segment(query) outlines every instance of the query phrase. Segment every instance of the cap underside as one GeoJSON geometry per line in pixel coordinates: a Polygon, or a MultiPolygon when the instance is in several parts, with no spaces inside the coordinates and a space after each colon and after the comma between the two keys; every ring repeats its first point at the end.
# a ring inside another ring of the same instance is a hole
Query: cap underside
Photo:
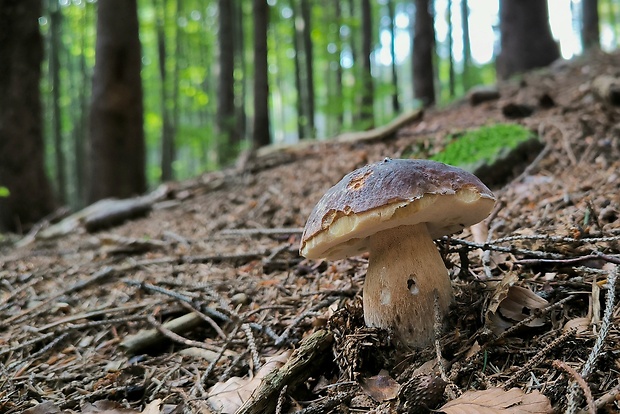
{"type": "Polygon", "coordinates": [[[316,259],[322,258],[333,260],[361,254],[368,250],[368,238],[377,232],[400,226],[427,223],[430,235],[433,239],[460,231],[465,227],[483,220],[493,208],[495,201],[493,197],[485,193],[481,194],[476,188],[467,187],[450,194],[426,194],[422,197],[411,201],[399,201],[377,208],[360,213],[346,215],[342,211],[340,217],[334,219],[327,228],[304,241],[300,253],[307,258],[316,259]]]}

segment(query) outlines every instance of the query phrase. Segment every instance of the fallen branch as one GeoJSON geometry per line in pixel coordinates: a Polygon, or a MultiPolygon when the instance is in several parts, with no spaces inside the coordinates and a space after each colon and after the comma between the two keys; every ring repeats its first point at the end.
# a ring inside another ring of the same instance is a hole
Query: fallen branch
{"type": "Polygon", "coordinates": [[[366,143],[387,138],[393,135],[398,130],[404,126],[415,121],[419,121],[423,115],[423,111],[418,109],[402,114],[387,124],[367,131],[353,132],[344,133],[335,137],[334,141],[344,143],[366,143]]]}
{"type": "Polygon", "coordinates": [[[300,346],[291,356],[284,366],[279,369],[272,372],[264,378],[259,387],[237,412],[237,414],[254,414],[270,412],[274,412],[278,398],[284,386],[288,386],[288,389],[293,389],[308,378],[308,371],[313,367],[317,367],[321,359],[326,356],[326,350],[331,346],[333,339],[333,335],[329,332],[325,330],[319,330],[303,340],[300,344],[300,346]]]}

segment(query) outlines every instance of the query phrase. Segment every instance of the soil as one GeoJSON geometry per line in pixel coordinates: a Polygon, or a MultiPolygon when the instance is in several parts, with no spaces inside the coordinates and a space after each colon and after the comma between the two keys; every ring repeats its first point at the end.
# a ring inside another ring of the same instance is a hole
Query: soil
{"type": "MultiPolygon", "coordinates": [[[[230,393],[212,391],[213,385],[236,382],[251,390],[272,386],[263,406],[255,398],[240,412],[414,412],[439,407],[471,390],[517,389],[528,395],[539,395],[557,411],[598,408],[608,413],[617,410],[620,391],[620,314],[615,277],[620,259],[620,188],[619,108],[591,87],[598,75],[618,75],[620,55],[599,53],[568,62],[561,62],[499,85],[500,98],[473,105],[467,100],[424,112],[424,116],[390,136],[369,141],[311,143],[248,158],[236,168],[205,174],[192,180],[165,184],[164,193],[146,216],[91,233],[80,226],[65,236],[2,247],[0,258],[0,412],[148,412],[217,412],[214,406],[234,411],[236,396],[246,401],[248,396],[236,388],[230,393]],[[452,277],[455,301],[435,346],[420,350],[404,349],[385,331],[364,326],[360,301],[368,256],[326,262],[306,260],[298,255],[301,232],[311,210],[325,191],[351,170],[387,157],[422,156],[441,150],[451,135],[497,122],[517,122],[538,133],[545,149],[532,155],[506,179],[492,187],[498,200],[495,210],[483,224],[436,242],[452,277]],[[310,362],[291,374],[260,381],[272,358],[310,362]],[[415,370],[441,353],[443,363],[421,373],[415,370]],[[312,342],[318,332],[328,339],[312,342]]],[[[500,396],[488,404],[501,404],[500,396]]]]}

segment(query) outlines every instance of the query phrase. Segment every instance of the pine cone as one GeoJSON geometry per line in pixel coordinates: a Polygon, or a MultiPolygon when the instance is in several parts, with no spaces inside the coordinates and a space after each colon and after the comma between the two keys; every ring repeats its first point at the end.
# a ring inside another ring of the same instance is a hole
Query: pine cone
{"type": "Polygon", "coordinates": [[[427,413],[438,406],[442,402],[444,390],[447,384],[441,377],[433,374],[425,374],[412,377],[402,386],[399,395],[399,412],[404,413],[427,413]]]}

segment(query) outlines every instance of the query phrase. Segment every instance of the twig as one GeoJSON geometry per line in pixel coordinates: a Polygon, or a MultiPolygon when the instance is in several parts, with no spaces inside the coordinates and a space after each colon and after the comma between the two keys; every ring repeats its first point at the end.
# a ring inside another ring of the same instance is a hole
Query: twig
{"type": "Polygon", "coordinates": [[[291,331],[298,324],[305,318],[313,314],[318,310],[329,306],[339,298],[328,298],[321,301],[307,310],[303,312],[294,319],[287,327],[275,342],[275,345],[278,346],[282,344],[287,341],[291,331]]]}
{"type": "Polygon", "coordinates": [[[286,400],[286,394],[288,387],[288,385],[284,385],[278,397],[278,401],[275,410],[275,414],[282,414],[283,406],[286,400]]]}
{"type": "MultiPolygon", "coordinates": [[[[561,369],[568,373],[575,381],[582,390],[586,399],[588,407],[589,414],[596,414],[596,409],[592,394],[590,388],[587,383],[581,375],[574,369],[564,362],[559,360],[554,360],[552,364],[555,368],[561,369]]],[[[574,407],[574,400],[569,400],[569,407],[574,407]]],[[[572,411],[570,409],[566,411],[572,411]]],[[[574,408],[572,410],[574,413],[574,408]]]]}
{"type": "Polygon", "coordinates": [[[592,254],[577,257],[569,258],[565,258],[547,259],[543,258],[535,259],[523,259],[515,261],[516,264],[561,264],[570,264],[577,263],[590,260],[601,260],[609,262],[620,266],[620,257],[604,254],[597,251],[592,254]]]}
{"type": "MultiPolygon", "coordinates": [[[[204,342],[191,340],[183,337],[157,321],[153,315],[149,315],[147,318],[148,322],[161,334],[169,339],[173,341],[184,345],[188,347],[194,347],[208,350],[213,351],[219,350],[220,348],[208,345],[204,342]]],[[[196,315],[194,314],[189,314],[185,316],[192,315],[196,315]]]]}
{"type": "Polygon", "coordinates": [[[5,348],[0,350],[0,356],[5,355],[3,354],[11,353],[35,344],[39,342],[43,341],[55,335],[56,334],[52,332],[43,335],[39,337],[33,339],[14,346],[12,347],[5,348]]]}
{"type": "Polygon", "coordinates": [[[499,246],[491,242],[487,243],[479,243],[463,239],[450,238],[447,236],[443,236],[441,240],[459,244],[475,249],[489,250],[523,255],[541,258],[552,258],[561,259],[565,256],[555,253],[550,253],[539,251],[517,248],[513,247],[499,246]]]}
{"type": "Polygon", "coordinates": [[[308,407],[301,410],[296,411],[295,414],[324,414],[337,407],[344,403],[348,403],[351,399],[357,395],[358,390],[355,389],[343,392],[340,392],[336,395],[325,398],[314,404],[308,407]]]}
{"type": "MultiPolygon", "coordinates": [[[[600,354],[610,328],[615,299],[615,287],[619,269],[619,266],[615,266],[609,273],[607,281],[607,293],[605,305],[605,310],[600,328],[594,345],[581,371],[580,376],[586,378],[591,374],[600,354]]],[[[574,413],[576,409],[577,387],[571,387],[571,392],[568,398],[569,406],[567,413],[574,413]]],[[[586,399],[589,397],[585,393],[586,399]]],[[[589,400],[587,405],[590,405],[589,400]]]]}
{"type": "MultiPolygon", "coordinates": [[[[219,326],[210,316],[204,313],[195,307],[191,304],[186,302],[180,302],[181,306],[187,309],[195,312],[215,330],[218,335],[223,339],[227,339],[227,337],[223,330],[219,326]]],[[[230,321],[229,317],[224,319],[230,321]]],[[[207,309],[211,309],[208,306],[207,309]]],[[[219,311],[218,314],[222,314],[219,311]]]]}
{"type": "MultiPolygon", "coordinates": [[[[126,337],[119,345],[129,353],[134,353],[140,350],[154,345],[160,342],[165,336],[164,332],[157,329],[158,325],[164,328],[166,332],[170,331],[176,334],[190,330],[204,322],[201,317],[194,312],[192,312],[167,322],[162,325],[157,322],[153,319],[151,323],[155,328],[141,331],[133,335],[126,337]],[[154,320],[155,324],[152,323],[154,320]]],[[[205,347],[203,342],[201,347],[205,347]]]]}
{"type": "Polygon", "coordinates": [[[575,329],[570,329],[555,339],[541,350],[534,355],[526,364],[509,378],[505,383],[503,388],[507,390],[511,388],[523,375],[531,370],[535,367],[544,359],[545,355],[558,346],[566,341],[570,338],[575,335],[575,329]]]}
{"type": "Polygon", "coordinates": [[[461,393],[457,386],[448,378],[443,362],[442,352],[440,340],[443,325],[442,316],[440,311],[438,290],[434,290],[434,344],[439,372],[442,380],[448,384],[448,392],[450,400],[457,398],[461,393]]]}
{"type": "Polygon", "coordinates": [[[258,351],[251,328],[247,323],[243,323],[240,328],[244,331],[247,341],[252,357],[252,361],[254,365],[254,370],[258,369],[261,365],[259,352],[258,351]]]}
{"type": "Polygon", "coordinates": [[[34,328],[33,331],[40,332],[48,330],[62,324],[74,322],[83,319],[88,319],[99,316],[132,310],[146,307],[152,305],[152,303],[140,303],[133,305],[128,305],[123,307],[111,308],[106,308],[83,313],[63,318],[40,327],[34,328]]]}
{"type": "Polygon", "coordinates": [[[278,235],[288,235],[299,234],[303,233],[303,228],[265,228],[263,229],[226,229],[219,232],[219,235],[226,236],[260,236],[267,235],[265,236],[278,235]]]}
{"type": "Polygon", "coordinates": [[[236,325],[232,331],[228,336],[228,340],[224,342],[215,358],[210,362],[205,371],[200,378],[200,384],[205,384],[208,378],[218,362],[224,354],[226,350],[237,333],[239,326],[240,325],[236,325]]]}
{"type": "Polygon", "coordinates": [[[53,339],[52,341],[36,352],[30,355],[29,354],[29,358],[34,359],[38,358],[41,354],[42,355],[54,347],[67,337],[70,333],[66,332],[53,339]]]}

